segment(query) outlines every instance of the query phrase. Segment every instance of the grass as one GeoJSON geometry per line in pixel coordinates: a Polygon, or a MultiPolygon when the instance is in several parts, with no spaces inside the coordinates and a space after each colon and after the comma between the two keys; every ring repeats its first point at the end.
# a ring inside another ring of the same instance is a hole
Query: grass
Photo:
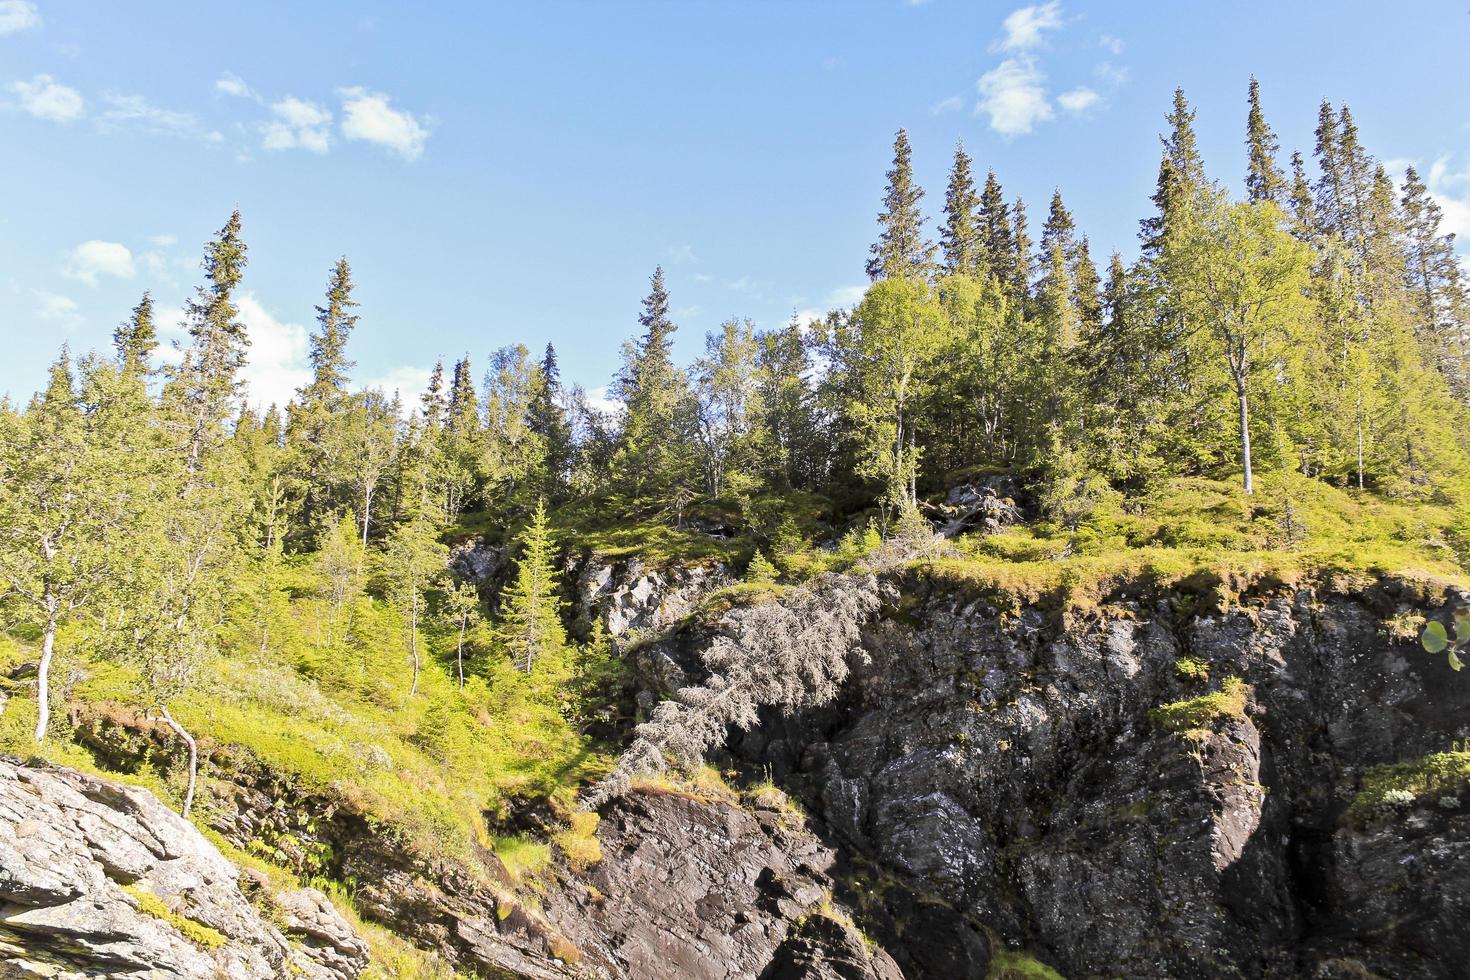
{"type": "Polygon", "coordinates": [[[1345,817],[1352,825],[1365,826],[1384,815],[1389,794],[1410,794],[1416,799],[1442,795],[1456,796],[1470,786],[1470,750],[1430,754],[1419,759],[1373,767],[1362,776],[1360,789],[1346,810],[1345,817]]]}
{"type": "Polygon", "coordinates": [[[993,952],[987,974],[987,980],[1065,980],[1063,975],[1035,958],[1025,953],[1003,950],[993,952]]]}
{"type": "Polygon", "coordinates": [[[1142,498],[1109,500],[1074,532],[1046,522],[1013,527],[990,536],[964,536],[956,540],[959,556],[924,564],[932,579],[955,590],[988,597],[1004,612],[1034,606],[1085,614],[1111,600],[1174,591],[1195,595],[1222,609],[1252,590],[1292,587],[1317,579],[1346,589],[1388,574],[1423,586],[1427,594],[1445,584],[1470,585],[1465,566],[1470,554],[1454,545],[1466,521],[1463,508],[1453,503],[1415,503],[1386,499],[1367,492],[1337,488],[1293,474],[1262,474],[1256,496],[1246,498],[1233,482],[1194,477],[1173,479],[1142,498]]]}
{"type": "Polygon", "coordinates": [[[577,811],[570,814],[568,826],[552,836],[552,843],[562,851],[572,869],[580,873],[602,861],[602,852],[596,833],[600,819],[596,812],[577,811]]]}
{"type": "Polygon", "coordinates": [[[168,924],[190,942],[207,950],[217,949],[226,944],[227,938],[215,929],[175,912],[159,897],[137,883],[121,886],[123,890],[133,897],[141,911],[168,924]]]}
{"type": "Polygon", "coordinates": [[[551,854],[548,844],[523,836],[498,836],[493,839],[493,850],[515,883],[523,884],[543,873],[550,864],[551,854]]]}
{"type": "MultiPolygon", "coordinates": [[[[314,599],[296,599],[273,627],[270,649],[260,657],[242,627],[233,622],[224,638],[226,649],[251,651],[221,656],[199,672],[195,688],[170,707],[176,717],[201,741],[205,779],[230,775],[215,767],[254,761],[301,793],[319,794],[392,828],[408,847],[426,856],[475,864],[475,842],[484,835],[485,814],[500,812],[514,797],[546,797],[604,770],[608,763],[577,732],[565,714],[568,669],[553,665],[529,680],[499,658],[484,658],[462,691],[446,666],[452,658],[451,637],[427,632],[418,692],[410,696],[411,673],[398,618],[380,602],[363,599],[351,610],[352,638],[319,647],[313,640],[322,605],[314,599]]],[[[0,752],[46,760],[142,785],[176,806],[185,777],[178,757],[154,752],[143,766],[124,773],[110,772],[70,738],[68,711],[54,704],[52,737],[39,747],[30,736],[35,716],[34,697],[17,696],[0,717],[0,752]]],[[[128,717],[139,703],[137,675],[128,667],[87,657],[69,636],[58,645],[58,675],[81,678],[69,686],[69,700],[82,717],[128,717]]],[[[0,674],[11,664],[33,658],[31,645],[8,637],[0,648],[0,674]]]]}
{"type": "Polygon", "coordinates": [[[1244,682],[1239,677],[1229,677],[1223,681],[1219,690],[1194,698],[1160,706],[1150,712],[1150,718],[1158,727],[1174,733],[1189,734],[1204,731],[1216,720],[1243,717],[1249,691],[1244,682]]]}

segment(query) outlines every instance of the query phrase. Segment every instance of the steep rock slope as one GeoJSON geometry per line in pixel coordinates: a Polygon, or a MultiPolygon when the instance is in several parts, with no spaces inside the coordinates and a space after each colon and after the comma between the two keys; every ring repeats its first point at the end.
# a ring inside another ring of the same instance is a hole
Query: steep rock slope
{"type": "MultiPolygon", "coordinates": [[[[1384,625],[1425,601],[1419,591],[1390,581],[1344,593],[1285,588],[1221,614],[1176,595],[1148,605],[1124,601],[1065,631],[1034,609],[1004,616],[982,599],[946,592],[913,574],[889,581],[889,613],[867,631],[868,664],[857,669],[838,704],[797,717],[771,718],[735,743],[736,754],[768,770],[816,807],[837,842],[875,867],[850,879],[848,894],[867,901],[865,922],[915,977],[942,975],[904,958],[904,931],[912,922],[881,897],[889,875],[910,883],[1018,945],[1030,946],[1069,976],[1189,977],[1302,976],[1465,977],[1470,969],[1470,800],[1464,755],[1450,752],[1470,731],[1470,684],[1384,625]],[[1377,802],[1362,791],[1379,766],[1436,754],[1439,775],[1377,802]]],[[[689,666],[699,642],[686,636],[674,657],[689,666]]]]}
{"type": "Polygon", "coordinates": [[[70,978],[102,976],[128,978],[273,978],[289,975],[323,979],[356,977],[368,963],[367,948],[320,893],[304,890],[278,895],[287,936],[252,906],[240,889],[238,872],[197,830],[147,792],[65,769],[31,767],[0,758],[0,976],[70,978]]]}

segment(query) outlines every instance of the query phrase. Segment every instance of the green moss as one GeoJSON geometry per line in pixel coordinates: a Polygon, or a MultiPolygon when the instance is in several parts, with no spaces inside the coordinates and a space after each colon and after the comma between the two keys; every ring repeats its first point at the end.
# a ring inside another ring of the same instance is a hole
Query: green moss
{"type": "Polygon", "coordinates": [[[1149,715],[1154,724],[1168,731],[1179,733],[1193,732],[1205,729],[1214,721],[1227,718],[1242,717],[1247,700],[1248,689],[1239,677],[1229,677],[1222,682],[1220,690],[1194,698],[1156,707],[1149,715]]]}
{"type": "Polygon", "coordinates": [[[141,911],[165,922],[192,943],[208,950],[214,950],[226,944],[227,938],[215,929],[174,912],[162,899],[138,884],[122,885],[123,890],[133,897],[141,911]]]}
{"type": "Polygon", "coordinates": [[[570,814],[567,827],[553,835],[552,841],[563,853],[572,869],[579,872],[584,871],[602,860],[602,851],[596,834],[599,823],[599,815],[594,812],[577,811],[570,814]]]}
{"type": "Polygon", "coordinates": [[[493,848],[497,856],[514,881],[520,883],[537,876],[547,868],[550,862],[550,849],[548,845],[522,836],[493,837],[493,848]]]}
{"type": "Polygon", "coordinates": [[[1176,675],[1182,680],[1195,683],[1204,683],[1208,681],[1210,674],[1210,668],[1208,663],[1198,658],[1192,657],[1182,657],[1174,665],[1176,675]]]}
{"type": "Polygon", "coordinates": [[[1344,814],[1350,823],[1363,827],[1384,814],[1389,793],[1409,793],[1416,799],[1458,794],[1470,785],[1470,750],[1430,754],[1419,759],[1374,767],[1362,776],[1360,789],[1344,814]]]}
{"type": "Polygon", "coordinates": [[[1065,980],[1063,975],[1030,955],[1019,952],[1001,950],[993,953],[987,975],[987,980],[1065,980]]]}

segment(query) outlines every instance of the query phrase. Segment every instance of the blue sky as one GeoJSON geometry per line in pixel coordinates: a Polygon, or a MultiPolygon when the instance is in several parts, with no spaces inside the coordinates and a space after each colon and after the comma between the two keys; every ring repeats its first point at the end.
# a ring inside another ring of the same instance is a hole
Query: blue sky
{"type": "Polygon", "coordinates": [[[1240,186],[1246,79],[1254,71],[1284,150],[1308,150],[1320,99],[1350,102],[1368,147],[1383,160],[1419,165],[1463,239],[1470,240],[1470,20],[1465,2],[1131,3],[830,2],[488,3],[136,3],[0,0],[0,336],[0,391],[26,397],[61,344],[99,348],[146,287],[171,323],[198,278],[199,247],[238,205],[252,253],[241,304],[255,340],[249,377],[253,401],[282,398],[303,379],[306,332],[333,261],[345,253],[354,267],[363,317],[352,344],[359,382],[418,388],[435,358],[469,353],[478,369],[501,344],[555,342],[567,377],[594,389],[607,384],[655,263],[665,265],[685,359],[701,351],[703,334],[731,315],[776,327],[792,314],[850,301],[859,290],[895,128],[908,127],[929,211],[937,213],[956,138],[1040,219],[1052,189],[1059,186],[1099,257],[1116,247],[1128,255],[1156,173],[1159,131],[1174,86],[1182,85],[1197,108],[1202,148],[1212,175],[1240,186]]]}

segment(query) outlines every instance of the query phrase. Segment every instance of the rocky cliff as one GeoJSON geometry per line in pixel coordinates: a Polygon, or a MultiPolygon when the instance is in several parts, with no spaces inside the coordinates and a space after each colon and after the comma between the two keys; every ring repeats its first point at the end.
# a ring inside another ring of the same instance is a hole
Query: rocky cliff
{"type": "Polygon", "coordinates": [[[1348,589],[1281,588],[1222,611],[1183,594],[1117,603],[1064,630],[1036,609],[1009,614],[911,575],[889,581],[889,614],[867,632],[868,663],[858,668],[837,705],[795,717],[773,717],[735,743],[736,754],[768,770],[814,807],[838,846],[873,863],[846,882],[869,930],[904,963],[911,920],[883,901],[884,880],[894,876],[1075,977],[1470,977],[1470,755],[1458,751],[1470,733],[1470,685],[1413,643],[1412,611],[1440,597],[1394,580],[1348,589]]]}
{"type": "MultiPolygon", "coordinates": [[[[1124,590],[1085,614],[1013,606],[906,571],[882,579],[883,609],[863,627],[862,653],[834,701],[818,707],[766,715],[715,761],[783,786],[745,791],[647,782],[602,807],[593,855],[559,856],[535,882],[520,882],[487,851],[478,871],[402,850],[394,836],[331,799],[305,796],[242,763],[210,790],[209,823],[237,847],[266,842],[307,871],[310,852],[331,855],[316,871],[354,884],[357,910],[468,974],[496,977],[876,979],[1045,975],[1022,951],[1069,977],[1333,977],[1454,978],[1470,976],[1470,753],[1470,684],[1415,646],[1416,613],[1461,596],[1405,580],[1269,587],[1222,607],[1209,592],[1124,590]]],[[[0,976],[355,976],[367,962],[364,947],[321,894],[303,890],[262,897],[191,828],[146,793],[64,770],[2,763],[0,777],[0,976]]],[[[641,703],[703,673],[710,628],[695,617],[635,646],[641,703]]],[[[637,569],[601,582],[589,575],[586,598],[657,622],[705,584],[666,574],[660,582],[681,592],[672,605],[655,588],[624,602],[643,574],[637,569]]],[[[523,829],[554,834],[551,815],[528,813],[523,829]]],[[[93,728],[87,737],[122,752],[120,738],[93,728]]]]}

